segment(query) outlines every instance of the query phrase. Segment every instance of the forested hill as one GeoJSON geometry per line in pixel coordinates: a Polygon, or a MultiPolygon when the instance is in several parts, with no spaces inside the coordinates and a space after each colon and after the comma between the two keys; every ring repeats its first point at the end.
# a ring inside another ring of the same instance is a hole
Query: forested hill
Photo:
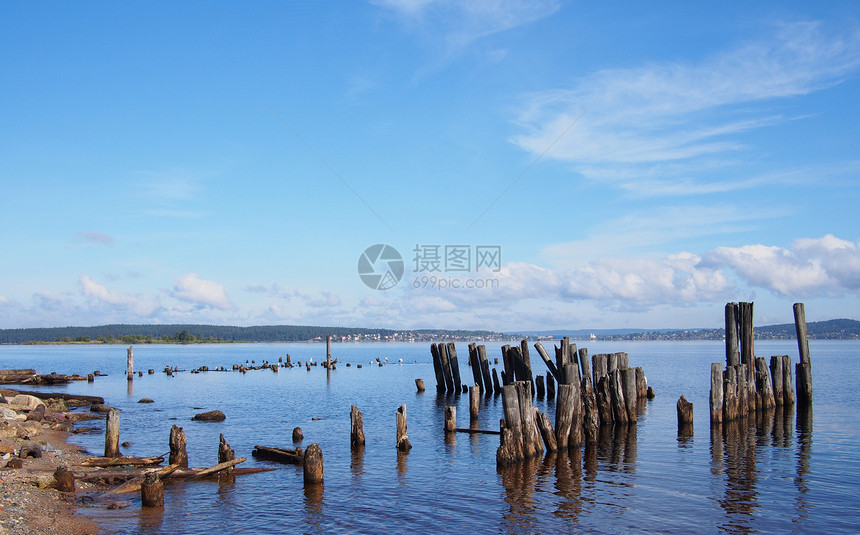
{"type": "MultiPolygon", "coordinates": [[[[860,321],[849,319],[836,319],[827,321],[809,322],[807,325],[808,336],[813,339],[855,339],[860,338],[860,321]]],[[[779,339],[796,338],[796,332],[794,323],[759,327],[754,327],[754,333],[756,337],[765,337],[775,339],[779,339]]]]}
{"type": "Polygon", "coordinates": [[[328,334],[335,341],[420,341],[444,338],[448,340],[505,340],[505,335],[488,331],[442,330],[400,330],[342,327],[273,325],[245,327],[193,324],[147,325],[115,324],[89,327],[30,328],[22,329],[0,329],[0,344],[18,344],[48,342],[71,343],[124,343],[129,344],[152,343],[249,342],[299,342],[325,339],[328,334]]]}

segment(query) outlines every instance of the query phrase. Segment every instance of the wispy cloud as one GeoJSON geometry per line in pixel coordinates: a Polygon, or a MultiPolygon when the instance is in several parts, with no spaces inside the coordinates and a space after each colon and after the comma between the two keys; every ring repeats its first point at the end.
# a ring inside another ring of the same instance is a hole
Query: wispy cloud
{"type": "Polygon", "coordinates": [[[108,246],[113,246],[116,240],[111,236],[102,232],[92,231],[82,232],[77,234],[78,237],[89,243],[108,246]]]}
{"type": "Polygon", "coordinates": [[[664,62],[629,68],[603,70],[586,77],[571,87],[534,93],[524,97],[517,121],[526,133],[512,137],[512,142],[533,154],[539,154],[585,109],[589,110],[580,121],[553,149],[547,156],[574,163],[577,171],[592,179],[611,180],[623,186],[659,168],[665,177],[680,180],[679,187],[693,193],[702,187],[707,191],[718,186],[697,184],[696,174],[748,148],[742,134],[798,118],[756,107],[760,103],[807,94],[834,86],[860,68],[860,31],[854,30],[840,35],[816,22],[778,25],[770,38],[749,43],[695,62],[664,62]],[[684,164],[684,173],[672,174],[667,165],[684,164]]]}
{"type": "Polygon", "coordinates": [[[152,298],[128,295],[110,290],[104,285],[98,283],[90,277],[82,274],[79,278],[79,288],[84,297],[95,302],[108,305],[122,310],[132,314],[136,317],[149,317],[160,309],[160,304],[156,299],[152,298]]]}

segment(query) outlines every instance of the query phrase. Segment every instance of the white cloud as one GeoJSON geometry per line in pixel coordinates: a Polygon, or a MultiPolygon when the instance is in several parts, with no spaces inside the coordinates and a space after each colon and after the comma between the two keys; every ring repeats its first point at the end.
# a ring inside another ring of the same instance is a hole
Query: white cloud
{"type": "Polygon", "coordinates": [[[0,305],[3,305],[9,303],[9,299],[5,296],[1,294],[0,295],[0,305]]]}
{"type": "Polygon", "coordinates": [[[837,238],[830,234],[818,239],[798,239],[793,244],[793,249],[757,244],[734,248],[730,247],[720,247],[706,255],[707,262],[713,265],[730,268],[752,285],[765,288],[783,296],[811,297],[844,295],[846,291],[860,296],[860,243],[854,243],[837,238]]]}
{"type": "MultiPolygon", "coordinates": [[[[512,138],[513,143],[534,154],[541,154],[553,145],[547,156],[576,163],[578,171],[590,178],[604,180],[620,169],[625,184],[660,164],[686,162],[687,173],[713,166],[715,159],[747,148],[738,135],[793,119],[770,111],[763,112],[750,104],[807,94],[836,85],[860,67],[860,30],[841,36],[817,23],[783,24],[770,39],[757,41],[694,63],[664,62],[632,68],[607,69],[587,76],[572,87],[534,93],[525,98],[517,121],[527,132],[512,138]]],[[[693,191],[700,186],[686,174],[670,175],[674,179],[684,181],[693,191]]],[[[660,176],[667,178],[664,167],[660,176]]]]}
{"type": "Polygon", "coordinates": [[[178,278],[174,283],[174,290],[168,293],[173,297],[200,307],[208,307],[226,310],[234,308],[233,304],[227,297],[223,286],[216,282],[199,278],[198,273],[189,273],[178,278]]]}
{"type": "Polygon", "coordinates": [[[80,275],[79,280],[79,287],[81,292],[86,298],[122,309],[129,311],[139,317],[143,317],[150,316],[160,308],[160,304],[155,299],[133,296],[113,291],[89,277],[85,275],[80,275]]]}

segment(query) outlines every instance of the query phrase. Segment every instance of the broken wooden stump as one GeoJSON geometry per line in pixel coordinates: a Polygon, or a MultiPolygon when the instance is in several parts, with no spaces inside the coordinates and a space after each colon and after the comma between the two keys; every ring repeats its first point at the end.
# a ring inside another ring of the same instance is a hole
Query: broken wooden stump
{"type": "Polygon", "coordinates": [[[303,439],[303,432],[301,428],[302,427],[295,427],[292,431],[291,436],[293,443],[300,443],[303,439]]]}
{"type": "Polygon", "coordinates": [[[363,415],[355,405],[352,405],[350,415],[350,440],[351,448],[359,448],[365,445],[365,435],[363,429],[363,415]]]}
{"type": "Polygon", "coordinates": [[[415,379],[416,388],[418,393],[423,393],[425,390],[425,385],[423,379],[419,378],[415,379]]]}
{"type": "Polygon", "coordinates": [[[186,448],[187,439],[182,427],[179,427],[174,424],[171,428],[169,438],[169,446],[170,452],[168,460],[168,464],[172,465],[175,464],[182,468],[188,468],[188,458],[186,448]]]}
{"type": "Polygon", "coordinates": [[[546,413],[540,413],[536,408],[536,419],[540,430],[541,436],[544,442],[545,450],[548,452],[555,452],[558,448],[556,434],[549,418],[546,413]]]}
{"type": "Polygon", "coordinates": [[[54,479],[54,485],[57,490],[61,492],[68,492],[75,493],[75,478],[74,473],[65,466],[60,466],[55,471],[53,475],[54,479]]]}
{"type": "MultiPolygon", "coordinates": [[[[223,434],[219,434],[218,459],[219,463],[223,463],[231,461],[235,459],[235,454],[233,450],[226,441],[223,434]]],[[[225,471],[229,474],[232,473],[232,467],[228,467],[225,471]]]]}
{"type": "Polygon", "coordinates": [[[164,487],[163,483],[155,472],[149,472],[144,476],[144,480],[141,484],[141,501],[142,507],[151,508],[161,508],[164,504],[164,487]]]}
{"type": "Polygon", "coordinates": [[[676,405],[678,423],[679,435],[687,436],[692,435],[693,423],[693,404],[685,399],[685,396],[681,395],[676,405]]]}
{"type": "Polygon", "coordinates": [[[469,388],[470,421],[477,421],[479,414],[479,402],[480,394],[478,386],[473,386],[469,388]]]}
{"type": "Polygon", "coordinates": [[[396,414],[396,446],[399,451],[404,452],[408,452],[412,447],[408,439],[407,430],[406,405],[404,403],[398,407],[396,414]]]}
{"type": "Polygon", "coordinates": [[[805,318],[805,307],[803,303],[795,303],[793,306],[799,354],[799,361],[796,367],[796,382],[797,400],[801,403],[808,403],[812,401],[813,386],[812,379],[811,363],[808,343],[807,326],[805,318]]]}
{"type": "Polygon", "coordinates": [[[457,429],[456,424],[456,406],[444,406],[444,430],[447,432],[452,432],[457,429]]]}
{"type": "Polygon", "coordinates": [[[721,363],[711,363],[710,387],[709,404],[711,425],[723,422],[723,371],[721,363]]]}
{"type": "Polygon", "coordinates": [[[319,445],[315,443],[309,446],[305,452],[303,464],[303,478],[305,485],[314,485],[323,483],[323,454],[319,445]]]}

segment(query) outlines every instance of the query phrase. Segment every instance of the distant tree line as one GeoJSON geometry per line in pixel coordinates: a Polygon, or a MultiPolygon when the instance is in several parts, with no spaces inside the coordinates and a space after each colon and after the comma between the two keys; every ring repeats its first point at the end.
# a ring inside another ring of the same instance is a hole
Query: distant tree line
{"type": "Polygon", "coordinates": [[[144,325],[116,324],[90,327],[72,327],[5,329],[0,330],[0,344],[21,344],[29,342],[53,342],[78,343],[90,342],[133,344],[156,343],[266,342],[286,342],[305,341],[327,336],[372,335],[389,336],[398,331],[387,329],[378,329],[308,326],[258,326],[246,327],[190,324],[170,325],[144,325]]]}

